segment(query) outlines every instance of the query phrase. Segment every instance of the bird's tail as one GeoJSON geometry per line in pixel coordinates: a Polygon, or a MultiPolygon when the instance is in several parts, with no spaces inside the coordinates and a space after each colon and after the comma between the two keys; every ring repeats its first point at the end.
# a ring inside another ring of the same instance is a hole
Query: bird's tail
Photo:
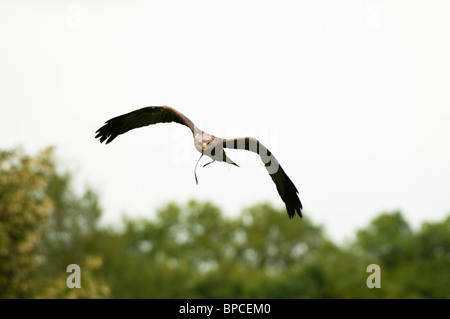
{"type": "Polygon", "coordinates": [[[225,151],[223,151],[223,157],[225,162],[236,166],[237,167],[239,167],[239,165],[237,164],[227,156],[225,151]]]}

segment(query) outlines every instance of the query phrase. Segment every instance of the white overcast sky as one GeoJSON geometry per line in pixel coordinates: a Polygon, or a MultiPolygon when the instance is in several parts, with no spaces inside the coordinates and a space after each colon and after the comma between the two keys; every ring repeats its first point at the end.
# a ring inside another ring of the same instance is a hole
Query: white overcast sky
{"type": "Polygon", "coordinates": [[[27,152],[33,153],[49,145],[55,145],[62,166],[73,171],[78,185],[90,185],[100,193],[105,223],[119,221],[122,216],[153,216],[154,210],[172,199],[181,203],[190,199],[211,200],[231,216],[236,216],[242,208],[264,201],[285,207],[257,155],[243,151],[229,151],[228,155],[242,167],[238,168],[219,163],[198,169],[199,186],[195,185],[193,170],[198,157],[189,129],[176,124],[163,124],[128,132],[106,146],[94,139],[94,132],[109,118],[149,105],[171,105],[185,114],[202,130],[221,137],[254,135],[271,150],[299,190],[306,218],[323,225],[328,235],[339,240],[347,238],[381,212],[399,210],[415,228],[423,221],[443,220],[450,210],[450,1],[383,1],[365,0],[343,1],[185,1],[2,1],[0,5],[0,149],[24,146],[27,152]]]}

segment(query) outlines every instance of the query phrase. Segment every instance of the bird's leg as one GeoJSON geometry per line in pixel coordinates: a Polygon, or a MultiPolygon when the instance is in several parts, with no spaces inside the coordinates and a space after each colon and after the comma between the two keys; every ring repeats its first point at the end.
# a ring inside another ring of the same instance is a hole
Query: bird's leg
{"type": "Polygon", "coordinates": [[[198,181],[196,173],[196,169],[199,162],[203,155],[202,153],[201,155],[198,160],[198,161],[195,166],[194,170],[194,174],[196,182],[197,186],[198,185],[198,181]]]}
{"type": "Polygon", "coordinates": [[[211,160],[213,161],[207,163],[203,165],[203,168],[212,163],[216,161],[215,160],[211,160]]]}

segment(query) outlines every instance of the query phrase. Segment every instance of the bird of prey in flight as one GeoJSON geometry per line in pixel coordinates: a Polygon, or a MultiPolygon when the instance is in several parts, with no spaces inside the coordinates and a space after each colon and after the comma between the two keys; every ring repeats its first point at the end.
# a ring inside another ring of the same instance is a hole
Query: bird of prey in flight
{"type": "Polygon", "coordinates": [[[237,166],[237,164],[227,157],[224,148],[246,150],[259,154],[269,174],[276,186],[278,193],[285,204],[289,218],[293,218],[296,212],[302,218],[302,205],[298,195],[298,191],[296,187],[287,175],[271,152],[261,143],[256,138],[250,137],[245,137],[226,139],[217,137],[209,134],[196,127],[191,120],[180,112],[173,108],[168,106],[148,106],[113,118],[109,120],[100,128],[96,131],[97,135],[95,137],[99,139],[102,144],[105,140],[107,144],[113,141],[118,135],[123,134],[133,129],[159,123],[165,123],[174,122],[188,127],[191,131],[193,135],[195,148],[201,153],[200,159],[204,155],[209,156],[213,161],[203,165],[205,166],[215,161],[224,162],[237,166]]]}

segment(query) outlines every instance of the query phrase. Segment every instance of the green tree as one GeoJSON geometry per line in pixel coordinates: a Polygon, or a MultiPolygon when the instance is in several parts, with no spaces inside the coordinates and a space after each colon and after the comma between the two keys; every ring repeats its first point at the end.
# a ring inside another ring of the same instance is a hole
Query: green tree
{"type": "Polygon", "coordinates": [[[409,280],[405,280],[403,287],[407,290],[415,292],[415,296],[427,298],[450,298],[450,216],[443,221],[433,223],[427,222],[423,223],[416,235],[413,244],[415,248],[413,258],[411,258],[409,266],[410,271],[409,280]]]}
{"type": "Polygon", "coordinates": [[[413,231],[400,212],[381,214],[372,221],[369,226],[357,232],[357,237],[353,247],[356,254],[368,264],[375,263],[381,267],[382,279],[382,289],[377,289],[372,296],[386,298],[448,298],[450,294],[450,276],[448,270],[450,266],[450,217],[440,223],[424,223],[419,231],[413,231]]]}
{"type": "Polygon", "coordinates": [[[53,150],[49,148],[33,156],[27,155],[20,149],[0,152],[0,298],[299,298],[450,298],[450,216],[441,222],[423,223],[420,229],[414,231],[400,212],[380,214],[356,233],[355,239],[347,245],[337,245],[329,240],[321,227],[312,223],[306,216],[302,220],[286,218],[285,208],[278,209],[268,204],[258,204],[246,209],[236,218],[225,217],[220,208],[209,202],[170,203],[158,209],[154,218],[124,219],[120,225],[99,228],[98,222],[101,213],[96,192],[88,187],[80,194],[73,190],[71,172],[59,173],[53,150]],[[82,288],[69,289],[66,285],[68,264],[78,264],[81,268],[82,288]],[[369,274],[365,271],[369,264],[378,264],[381,268],[381,288],[369,289],[365,283],[369,274]]]}
{"type": "Polygon", "coordinates": [[[50,213],[52,206],[52,201],[46,193],[47,181],[54,168],[54,164],[52,156],[52,149],[46,149],[34,157],[26,156],[20,148],[10,151],[0,151],[0,298],[23,297],[31,297],[37,288],[32,279],[36,271],[36,266],[39,261],[39,256],[36,250],[36,246],[41,237],[42,231],[42,224],[50,213]]]}
{"type": "Polygon", "coordinates": [[[155,219],[124,220],[123,227],[118,229],[105,229],[96,240],[96,251],[103,256],[104,266],[99,274],[111,288],[111,296],[115,298],[435,298],[448,297],[449,235],[449,218],[442,223],[431,224],[425,223],[419,232],[414,232],[400,213],[381,214],[358,232],[355,241],[343,247],[336,245],[326,238],[320,226],[313,225],[308,219],[293,221],[285,218],[285,209],[277,209],[268,204],[261,204],[250,207],[236,218],[225,218],[219,208],[210,203],[191,201],[183,205],[171,203],[159,209],[155,219]],[[369,289],[366,284],[368,264],[378,263],[382,270],[382,289],[369,289]]]}
{"type": "Polygon", "coordinates": [[[95,235],[96,221],[100,215],[96,194],[89,189],[81,196],[74,193],[71,187],[71,177],[69,173],[63,174],[58,172],[53,148],[48,148],[33,156],[25,154],[20,148],[0,152],[0,298],[69,298],[106,296],[109,290],[107,286],[94,279],[92,273],[101,266],[102,260],[100,256],[89,254],[88,242],[95,235]],[[70,290],[66,285],[67,266],[73,263],[79,264],[82,269],[82,288],[70,290]]]}
{"type": "Polygon", "coordinates": [[[89,255],[89,246],[97,232],[98,221],[101,215],[101,210],[98,203],[98,195],[92,190],[87,188],[82,195],[78,195],[73,189],[71,184],[72,178],[69,173],[58,173],[54,171],[47,179],[47,184],[46,193],[52,201],[52,208],[45,221],[42,239],[39,243],[38,247],[40,252],[45,256],[45,260],[42,264],[42,271],[50,275],[58,272],[66,268],[70,263],[81,264],[86,255],[89,255]]]}
{"type": "MultiPolygon", "coordinates": [[[[292,282],[284,279],[292,270],[314,262],[318,251],[327,246],[333,246],[323,235],[320,227],[314,226],[308,221],[296,223],[285,218],[284,209],[275,209],[267,204],[257,205],[246,210],[240,218],[236,219],[225,218],[219,208],[209,203],[190,202],[183,206],[172,203],[159,210],[155,219],[124,220],[125,228],[120,231],[111,229],[102,234],[104,240],[96,240],[98,250],[103,252],[105,266],[101,274],[110,285],[112,296],[116,298],[230,298],[277,297],[286,296],[286,286],[292,282]]],[[[300,277],[295,287],[296,293],[291,298],[301,296],[303,284],[300,277]]]]}
{"type": "Polygon", "coordinates": [[[380,215],[370,222],[368,227],[357,232],[356,241],[356,248],[362,250],[368,258],[370,258],[374,263],[378,263],[382,262],[386,267],[394,267],[404,262],[405,259],[411,259],[414,250],[413,241],[414,235],[411,228],[399,211],[390,214],[386,213],[380,215]]]}

